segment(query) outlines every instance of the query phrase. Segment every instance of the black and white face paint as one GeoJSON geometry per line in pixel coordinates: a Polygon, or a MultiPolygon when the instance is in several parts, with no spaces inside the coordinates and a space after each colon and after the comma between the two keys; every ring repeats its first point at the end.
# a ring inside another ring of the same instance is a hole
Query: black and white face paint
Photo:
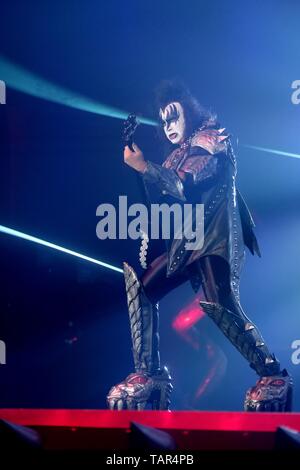
{"type": "Polygon", "coordinates": [[[185,140],[185,136],[186,126],[184,115],[184,111],[181,104],[178,102],[172,102],[165,107],[163,111],[161,108],[159,113],[163,123],[163,127],[167,138],[174,144],[181,144],[185,140]]]}

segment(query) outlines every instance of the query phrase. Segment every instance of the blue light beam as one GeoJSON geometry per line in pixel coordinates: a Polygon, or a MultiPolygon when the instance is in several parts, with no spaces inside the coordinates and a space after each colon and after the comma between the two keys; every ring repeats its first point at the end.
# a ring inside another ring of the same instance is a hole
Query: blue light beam
{"type": "Polygon", "coordinates": [[[84,255],[69,249],[60,246],[52,243],[24,233],[7,227],[0,224],[0,232],[14,236],[23,239],[54,249],[68,254],[73,256],[90,262],[123,274],[123,269],[114,266],[109,264],[95,259],[84,255]]]}
{"type": "MultiPolygon", "coordinates": [[[[23,67],[13,64],[5,58],[0,56],[0,61],[1,79],[10,87],[18,91],[43,99],[84,111],[119,119],[126,119],[129,113],[119,109],[103,104],[84,96],[71,91],[58,85],[52,83],[28,71],[23,67]]],[[[244,144],[243,147],[268,153],[300,159],[300,154],[293,153],[257,146],[244,144]]],[[[148,118],[138,117],[140,122],[147,125],[156,126],[157,122],[148,118]]]]}
{"type": "Polygon", "coordinates": [[[277,155],[291,157],[300,159],[300,154],[298,154],[282,151],[279,150],[266,148],[258,146],[248,145],[243,145],[243,147],[252,149],[265,152],[270,153],[277,155]]]}
{"type": "MultiPolygon", "coordinates": [[[[56,85],[28,71],[24,68],[14,64],[0,56],[0,63],[1,79],[8,86],[18,91],[43,99],[80,110],[110,117],[121,119],[126,119],[129,113],[117,108],[111,107],[71,91],[58,85],[56,85]]],[[[155,121],[147,118],[138,117],[139,121],[144,124],[154,126],[158,125],[155,121]]]]}

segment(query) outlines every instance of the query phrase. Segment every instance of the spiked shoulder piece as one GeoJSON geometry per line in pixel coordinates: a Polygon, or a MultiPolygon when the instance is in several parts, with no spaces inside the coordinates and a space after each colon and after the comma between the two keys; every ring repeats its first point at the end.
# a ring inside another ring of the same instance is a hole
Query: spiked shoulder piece
{"type": "Polygon", "coordinates": [[[191,149],[193,153],[193,147],[200,147],[207,152],[212,155],[219,153],[225,152],[226,154],[228,140],[230,136],[224,127],[220,129],[204,129],[199,131],[195,134],[191,140],[191,149]]]}

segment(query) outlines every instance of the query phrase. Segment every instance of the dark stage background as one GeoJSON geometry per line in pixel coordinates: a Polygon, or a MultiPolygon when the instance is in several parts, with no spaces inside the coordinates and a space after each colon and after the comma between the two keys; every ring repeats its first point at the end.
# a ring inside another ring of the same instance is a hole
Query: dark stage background
{"type": "MultiPolygon", "coordinates": [[[[299,28],[300,4],[296,1],[124,1],[7,1],[1,2],[0,56],[53,84],[103,104],[154,119],[153,90],[162,78],[181,77],[201,102],[218,113],[220,122],[232,133],[238,157],[238,185],[254,215],[262,253],[261,260],[248,254],[241,285],[241,297],[245,310],[260,329],[271,348],[295,378],[295,409],[300,412],[300,356],[295,349],[300,343],[299,313],[300,307],[300,183],[300,159],[249,149],[246,144],[300,154],[300,107],[291,102],[291,83],[300,77],[299,66],[300,44],[299,28]]],[[[123,281],[121,274],[0,232],[1,268],[0,339],[6,343],[6,364],[0,365],[0,407],[104,408],[107,390],[132,370],[131,347],[123,281]]],[[[117,203],[119,195],[128,195],[130,204],[141,200],[134,173],[122,163],[121,120],[81,110],[35,97],[7,86],[7,104],[1,105],[0,174],[0,224],[39,237],[120,267],[124,259],[138,268],[138,243],[125,240],[100,241],[96,236],[96,207],[103,202],[117,203]]],[[[207,318],[202,318],[185,332],[174,319],[195,297],[187,284],[161,301],[161,337],[163,362],[170,366],[175,384],[173,409],[241,410],[245,391],[256,379],[253,371],[207,318]]],[[[138,130],[136,140],[148,158],[159,162],[163,155],[154,127],[142,125],[138,130]]]]}

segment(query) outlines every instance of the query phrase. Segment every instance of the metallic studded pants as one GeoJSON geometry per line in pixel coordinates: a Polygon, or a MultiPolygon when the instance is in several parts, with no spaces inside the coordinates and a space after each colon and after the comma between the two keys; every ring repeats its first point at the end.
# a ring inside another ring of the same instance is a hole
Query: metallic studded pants
{"type": "MultiPolygon", "coordinates": [[[[195,262],[197,263],[196,268],[199,272],[202,286],[206,301],[200,303],[206,313],[216,324],[224,334],[246,359],[259,376],[269,376],[278,374],[280,371],[280,365],[275,356],[270,353],[258,329],[247,317],[243,311],[236,293],[236,286],[233,291],[232,281],[227,263],[217,256],[206,256],[195,262]]],[[[189,274],[178,275],[173,278],[166,278],[167,256],[168,255],[164,254],[153,261],[141,279],[143,285],[147,296],[152,303],[155,304],[171,291],[189,279],[189,274]]],[[[193,272],[195,272],[195,266],[193,266],[193,272]]]]}

